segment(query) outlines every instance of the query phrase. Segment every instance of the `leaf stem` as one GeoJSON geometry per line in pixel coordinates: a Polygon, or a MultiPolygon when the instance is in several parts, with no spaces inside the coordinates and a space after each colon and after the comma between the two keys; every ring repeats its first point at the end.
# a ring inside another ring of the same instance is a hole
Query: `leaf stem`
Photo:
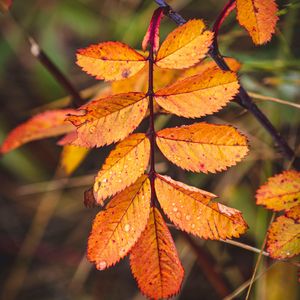
{"type": "Polygon", "coordinates": [[[81,96],[79,92],[78,92],[70,81],[52,61],[39,45],[34,39],[18,22],[10,13],[10,19],[16,28],[21,31],[24,37],[26,38],[30,45],[30,52],[48,71],[72,98],[72,103],[71,101],[73,107],[78,107],[82,105],[86,102],[81,96]]]}
{"type": "MultiPolygon", "coordinates": [[[[149,120],[149,128],[148,135],[150,142],[150,167],[149,176],[151,191],[151,206],[155,206],[156,197],[155,190],[155,185],[154,183],[156,174],[155,169],[155,143],[156,145],[155,139],[156,135],[154,123],[154,86],[153,82],[154,80],[153,76],[154,70],[154,38],[155,40],[154,28],[151,28],[149,43],[149,53],[148,60],[149,64],[148,85],[148,89],[147,94],[149,98],[149,109],[150,113],[149,120]]],[[[153,18],[156,13],[156,11],[154,11],[153,18]]]]}
{"type": "MultiPolygon", "coordinates": [[[[290,147],[285,140],[276,129],[272,124],[264,113],[258,108],[244,88],[240,85],[240,91],[236,98],[236,102],[241,106],[251,112],[253,115],[267,131],[272,137],[279,147],[281,151],[283,156],[290,161],[293,161],[293,164],[296,169],[300,168],[300,158],[295,159],[295,153],[290,147]]],[[[235,0],[229,0],[217,18],[214,24],[213,29],[215,35],[214,37],[214,41],[209,52],[209,54],[214,61],[216,62],[220,69],[227,71],[230,69],[224,59],[219,50],[217,41],[219,29],[221,25],[228,13],[232,10],[234,6],[235,0]]],[[[172,20],[179,25],[185,24],[186,20],[182,16],[175,12],[173,10],[164,0],[154,0],[158,5],[164,9],[164,13],[172,20]]]]}

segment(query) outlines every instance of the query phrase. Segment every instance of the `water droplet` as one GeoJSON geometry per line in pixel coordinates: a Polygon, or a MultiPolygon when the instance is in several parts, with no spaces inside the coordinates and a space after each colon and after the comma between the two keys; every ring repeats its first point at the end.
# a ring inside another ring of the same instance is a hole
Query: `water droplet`
{"type": "Polygon", "coordinates": [[[176,208],[175,206],[173,209],[174,212],[177,212],[178,210],[177,206],[176,208]]]}
{"type": "Polygon", "coordinates": [[[185,219],[186,217],[186,220],[190,221],[188,220],[191,220],[191,216],[190,215],[186,215],[185,219]]]}
{"type": "Polygon", "coordinates": [[[95,132],[96,128],[96,126],[90,126],[89,131],[90,134],[93,134],[95,132]]]}
{"type": "Polygon", "coordinates": [[[102,183],[106,183],[108,181],[105,177],[102,181],[102,183]]]}
{"type": "Polygon", "coordinates": [[[177,212],[176,215],[177,218],[181,218],[181,213],[179,212],[177,212]]]}
{"type": "Polygon", "coordinates": [[[175,206],[175,202],[173,202],[172,205],[175,206]]]}
{"type": "Polygon", "coordinates": [[[131,228],[130,224],[125,224],[124,226],[124,230],[125,232],[129,232],[130,228],[131,228]]]}
{"type": "Polygon", "coordinates": [[[126,253],[126,249],[125,248],[121,248],[119,252],[119,255],[122,256],[126,253]]]}
{"type": "Polygon", "coordinates": [[[122,179],[119,179],[118,182],[121,183],[122,181],[122,179]]]}
{"type": "Polygon", "coordinates": [[[191,227],[194,228],[195,228],[195,224],[191,224],[191,227]]]}
{"type": "Polygon", "coordinates": [[[288,250],[286,253],[287,257],[288,256],[291,254],[288,250]]]}
{"type": "Polygon", "coordinates": [[[107,267],[107,263],[104,261],[100,261],[99,264],[98,262],[96,266],[98,270],[103,270],[107,267]]]}

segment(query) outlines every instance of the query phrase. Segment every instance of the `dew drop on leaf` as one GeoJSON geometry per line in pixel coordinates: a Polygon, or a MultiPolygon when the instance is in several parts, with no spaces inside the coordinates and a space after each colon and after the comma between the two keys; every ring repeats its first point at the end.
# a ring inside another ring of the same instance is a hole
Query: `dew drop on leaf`
{"type": "Polygon", "coordinates": [[[93,134],[95,132],[96,128],[96,126],[90,126],[89,131],[90,134],[93,134]]]}
{"type": "Polygon", "coordinates": [[[99,264],[98,262],[96,266],[98,270],[104,270],[106,268],[107,264],[105,261],[100,261],[99,264]]]}
{"type": "Polygon", "coordinates": [[[176,208],[175,206],[173,209],[174,212],[177,212],[178,210],[177,206],[176,208]]]}
{"type": "Polygon", "coordinates": [[[129,231],[131,227],[129,224],[125,224],[124,226],[124,230],[125,232],[129,232],[129,231]]]}
{"type": "Polygon", "coordinates": [[[191,216],[190,215],[186,215],[185,219],[186,217],[186,220],[190,221],[188,220],[191,220],[191,216]]]}

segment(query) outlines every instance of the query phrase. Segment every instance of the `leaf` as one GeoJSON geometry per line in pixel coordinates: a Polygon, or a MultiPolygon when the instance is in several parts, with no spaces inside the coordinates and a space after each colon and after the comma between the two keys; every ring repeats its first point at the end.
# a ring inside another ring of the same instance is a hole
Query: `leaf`
{"type": "Polygon", "coordinates": [[[205,56],[208,51],[213,39],[213,34],[211,31],[205,30],[205,23],[201,20],[191,20],[186,23],[178,27],[172,32],[170,33],[162,44],[158,51],[155,63],[158,66],[162,68],[180,69],[187,68],[192,66],[199,62],[205,56]]]}
{"type": "Polygon", "coordinates": [[[212,68],[201,74],[192,76],[176,82],[169,86],[161,89],[155,93],[155,99],[159,105],[166,110],[179,116],[190,118],[201,117],[215,112],[219,110],[229,102],[238,93],[239,85],[236,74],[229,71],[224,71],[214,68],[212,68]]]}
{"type": "Polygon", "coordinates": [[[159,7],[154,12],[149,26],[145,36],[142,43],[142,48],[145,52],[149,44],[151,47],[152,40],[153,42],[152,48],[155,53],[156,53],[159,47],[159,29],[162,17],[164,16],[163,12],[163,8],[159,7]]]}
{"type": "Polygon", "coordinates": [[[242,160],[243,157],[248,153],[247,138],[231,126],[202,123],[196,123],[191,125],[173,128],[167,128],[157,132],[156,142],[159,148],[166,157],[175,164],[182,168],[190,171],[207,173],[210,172],[222,171],[242,160]]]}
{"type": "MultiPolygon", "coordinates": [[[[191,76],[206,72],[212,68],[218,68],[218,67],[215,61],[211,60],[211,61],[202,62],[193,67],[190,68],[185,71],[180,77],[180,79],[186,78],[191,76]]],[[[234,72],[238,72],[239,71],[241,67],[241,63],[236,60],[236,59],[228,57],[227,57],[224,59],[228,66],[229,66],[230,70],[234,72]]]]}
{"type": "Polygon", "coordinates": [[[1,147],[1,153],[4,154],[13,150],[19,147],[28,142],[45,138],[57,136],[70,132],[74,130],[74,126],[67,122],[65,123],[66,115],[70,113],[76,113],[76,110],[65,109],[60,110],[56,110],[48,111],[36,115],[27,121],[18,126],[10,132],[4,141],[1,147]]]}
{"type": "Polygon", "coordinates": [[[259,188],[256,194],[256,200],[257,205],[263,205],[267,208],[277,211],[290,209],[295,206],[300,204],[300,172],[293,170],[289,170],[268,179],[267,183],[259,188]]]}
{"type": "Polygon", "coordinates": [[[103,200],[117,193],[136,181],[144,172],[148,165],[150,154],[150,143],[145,134],[140,133],[131,135],[117,145],[116,149],[111,152],[102,167],[95,180],[94,189],[94,193],[98,203],[103,204],[103,200]]]}
{"type": "Polygon", "coordinates": [[[172,237],[160,213],[157,208],[153,207],[152,206],[147,226],[135,246],[131,249],[130,262],[132,272],[143,294],[152,299],[168,298],[178,293],[180,289],[184,275],[184,271],[179,259],[172,237]]]}
{"type": "MultiPolygon", "coordinates": [[[[112,89],[114,94],[120,93],[135,92],[142,92],[146,93],[148,89],[148,67],[145,67],[135,75],[129,78],[123,80],[117,81],[112,83],[112,89]]],[[[179,75],[180,71],[171,69],[163,69],[158,67],[154,65],[154,69],[153,78],[154,79],[153,86],[154,91],[166,86],[174,82],[179,75]]]]}
{"type": "Polygon", "coordinates": [[[114,197],[109,203],[106,209],[97,214],[88,241],[87,257],[89,261],[95,263],[98,270],[103,270],[117,263],[120,259],[124,257],[136,242],[146,226],[150,211],[150,184],[147,176],[142,176],[132,185],[114,197]]]}
{"type": "Polygon", "coordinates": [[[290,258],[300,253],[300,205],[294,207],[287,211],[285,215],[277,218],[271,225],[268,231],[267,242],[267,250],[272,258],[279,259],[290,258]]]}
{"type": "Polygon", "coordinates": [[[207,192],[184,184],[174,180],[167,176],[157,175],[155,182],[155,189],[158,200],[163,210],[174,224],[183,230],[205,239],[211,239],[215,240],[238,237],[247,230],[247,225],[243,219],[240,211],[225,206],[219,203],[212,203],[211,200],[217,196],[207,192]]]}
{"type": "Polygon", "coordinates": [[[263,44],[270,41],[272,35],[275,31],[276,24],[278,20],[277,13],[277,6],[275,0],[236,0],[237,12],[237,18],[240,24],[247,29],[254,43],[257,45],[263,44]]]}
{"type": "Polygon", "coordinates": [[[63,169],[67,175],[71,175],[78,167],[81,163],[86,157],[89,152],[89,149],[83,147],[68,145],[67,145],[63,147],[63,150],[61,154],[60,163],[63,169]]]}
{"type": "Polygon", "coordinates": [[[84,106],[85,114],[81,116],[69,116],[68,120],[72,122],[77,128],[77,137],[71,144],[86,147],[99,147],[116,142],[125,138],[134,130],[135,130],[143,119],[146,113],[148,105],[148,99],[144,93],[128,93],[126,94],[120,94],[111,96],[94,101],[84,106]]]}
{"type": "Polygon", "coordinates": [[[5,13],[9,10],[12,4],[12,0],[0,0],[0,12],[5,13]]]}
{"type": "Polygon", "coordinates": [[[146,65],[146,58],[127,45],[119,42],[105,42],[96,45],[92,45],[84,49],[78,50],[77,57],[77,63],[84,71],[100,80],[111,81],[127,78],[135,74],[139,71],[146,65]]]}

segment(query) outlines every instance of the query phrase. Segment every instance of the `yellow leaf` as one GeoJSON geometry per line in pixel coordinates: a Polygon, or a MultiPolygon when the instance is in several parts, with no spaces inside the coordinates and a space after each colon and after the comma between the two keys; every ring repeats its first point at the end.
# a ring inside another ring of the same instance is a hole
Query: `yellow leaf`
{"type": "Polygon", "coordinates": [[[279,259],[290,258],[300,253],[300,205],[299,205],[292,208],[283,216],[278,217],[271,225],[268,232],[267,241],[267,250],[272,258],[279,259]]]}
{"type": "Polygon", "coordinates": [[[215,68],[211,68],[204,73],[192,76],[176,82],[168,87],[161,89],[155,93],[155,99],[159,105],[166,110],[179,116],[190,118],[201,117],[218,111],[230,101],[238,93],[239,85],[237,77],[235,73],[228,71],[223,71],[215,68]]]}
{"type": "Polygon", "coordinates": [[[295,206],[300,204],[300,172],[293,170],[289,170],[268,179],[267,183],[259,188],[256,195],[257,205],[263,205],[267,208],[277,211],[290,209],[295,206]]]}
{"type": "Polygon", "coordinates": [[[125,138],[134,130],[135,130],[143,119],[147,111],[148,105],[148,99],[146,95],[142,93],[128,93],[115,95],[94,101],[84,106],[85,114],[78,116],[69,116],[67,120],[71,121],[77,128],[77,138],[71,144],[90,148],[93,147],[99,147],[116,142],[125,138]]]}
{"type": "Polygon", "coordinates": [[[78,167],[80,164],[86,157],[89,152],[89,149],[82,147],[69,145],[65,145],[61,154],[60,163],[63,169],[67,175],[71,175],[78,167]]]}
{"type": "MultiPolygon", "coordinates": [[[[123,80],[117,81],[112,83],[112,90],[114,94],[120,93],[135,92],[142,92],[146,93],[148,89],[148,66],[147,66],[133,76],[129,78],[123,80]]],[[[179,71],[172,69],[164,69],[154,66],[153,79],[154,79],[153,86],[154,91],[166,86],[174,82],[179,75],[179,71]]]]}
{"type": "Polygon", "coordinates": [[[195,64],[199,62],[207,53],[212,42],[213,34],[211,31],[205,30],[205,23],[201,20],[191,20],[186,23],[178,27],[172,32],[168,35],[166,39],[162,44],[158,51],[156,59],[156,65],[162,68],[181,69],[190,67],[195,64]]]}
{"type": "Polygon", "coordinates": [[[137,134],[132,134],[124,140],[119,143],[115,149],[109,155],[97,176],[95,180],[94,189],[94,194],[98,203],[102,204],[106,198],[113,195],[122,190],[137,180],[145,171],[148,165],[150,153],[150,143],[145,134],[139,133],[137,134]]]}
{"type": "Polygon", "coordinates": [[[88,249],[87,256],[89,261],[95,263],[97,269],[102,270],[116,264],[120,259],[124,257],[136,242],[146,226],[150,211],[150,184],[147,176],[142,176],[132,185],[114,197],[109,203],[106,209],[97,214],[88,241],[88,249]]]}
{"type": "Polygon", "coordinates": [[[69,113],[75,113],[75,110],[67,109],[63,109],[61,110],[57,110],[47,111],[36,115],[27,121],[18,126],[10,132],[2,144],[0,152],[4,154],[13,150],[31,141],[57,136],[73,131],[74,131],[74,126],[67,122],[65,122],[66,116],[69,113]]]}
{"type": "Polygon", "coordinates": [[[155,182],[155,189],[158,200],[163,210],[174,224],[183,230],[205,239],[211,239],[215,240],[238,237],[247,230],[247,225],[243,219],[240,211],[225,206],[219,203],[214,203],[210,201],[217,196],[207,192],[184,184],[176,181],[167,176],[157,175],[155,182]]]}
{"type": "Polygon", "coordinates": [[[173,128],[167,128],[157,132],[156,142],[163,154],[171,161],[182,168],[190,171],[207,173],[210,172],[222,171],[242,160],[243,157],[248,153],[247,138],[231,126],[202,123],[196,123],[191,125],[173,128]]]}
{"type": "Polygon", "coordinates": [[[152,299],[168,298],[179,292],[182,282],[184,274],[184,271],[181,264],[171,235],[165,223],[163,218],[157,208],[153,207],[152,206],[147,226],[136,244],[131,250],[130,261],[132,272],[143,294],[152,299]]]}
{"type": "Polygon", "coordinates": [[[246,28],[250,35],[254,43],[258,45],[263,44],[267,42],[271,39],[272,35],[275,31],[276,24],[278,20],[277,13],[277,6],[275,0],[236,0],[237,12],[237,17],[240,24],[246,28]]]}
{"type": "Polygon", "coordinates": [[[125,44],[118,42],[106,42],[96,45],[92,45],[84,49],[78,50],[77,57],[77,63],[84,71],[100,80],[112,81],[127,78],[135,74],[145,66],[146,62],[146,58],[125,44]]]}

